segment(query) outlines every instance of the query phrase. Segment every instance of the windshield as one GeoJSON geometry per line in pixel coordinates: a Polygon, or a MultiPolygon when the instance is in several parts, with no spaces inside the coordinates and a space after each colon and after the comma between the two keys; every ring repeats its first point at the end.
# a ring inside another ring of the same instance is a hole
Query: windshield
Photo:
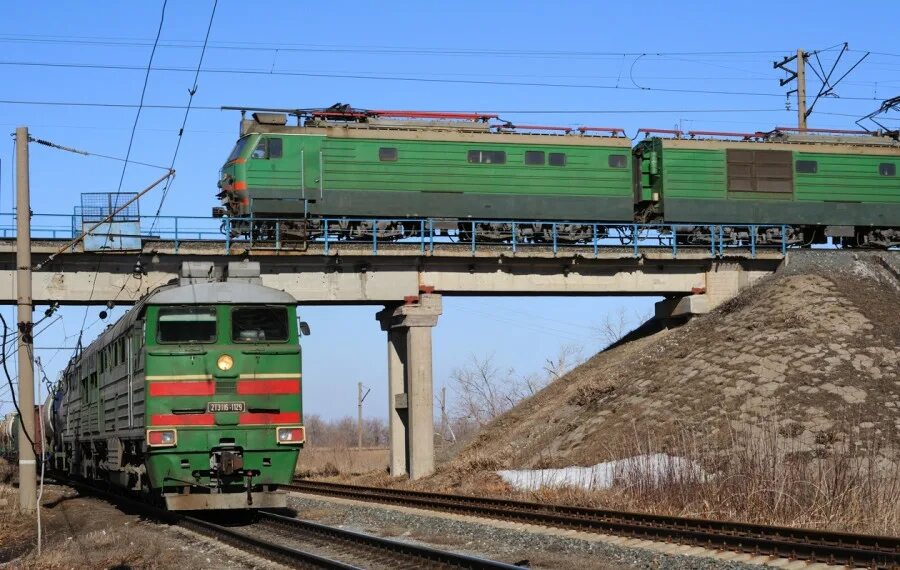
{"type": "Polygon", "coordinates": [[[243,137],[238,140],[234,148],[228,158],[226,162],[232,161],[240,156],[248,141],[250,137],[243,137]]]}
{"type": "Polygon", "coordinates": [[[285,342],[288,338],[288,317],[286,307],[272,306],[256,306],[252,307],[237,307],[232,310],[232,338],[234,342],[285,342]]]}
{"type": "Polygon", "coordinates": [[[181,306],[179,307],[163,307],[159,308],[158,327],[158,342],[163,343],[211,343],[216,341],[216,316],[215,307],[209,306],[181,306]]]}

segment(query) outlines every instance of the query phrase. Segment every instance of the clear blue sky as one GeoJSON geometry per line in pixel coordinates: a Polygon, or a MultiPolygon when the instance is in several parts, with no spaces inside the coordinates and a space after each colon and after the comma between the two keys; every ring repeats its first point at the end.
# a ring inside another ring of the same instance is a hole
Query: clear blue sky
{"type": "MultiPolygon", "coordinates": [[[[900,5],[893,3],[797,2],[644,2],[631,5],[595,2],[518,3],[459,0],[452,3],[398,2],[241,2],[219,1],[194,104],[175,167],[179,174],[161,213],[204,216],[213,207],[217,171],[237,137],[237,114],[215,110],[222,105],[281,107],[325,106],[341,101],[358,107],[496,111],[511,121],[547,124],[617,126],[632,134],[640,127],[751,131],[796,122],[793,100],[789,110],[772,61],[797,49],[818,50],[827,70],[841,42],[850,42],[840,72],[866,51],[874,52],[835,90],[839,97],[820,100],[810,121],[812,127],[853,128],[853,120],[876,108],[880,100],[900,93],[900,55],[896,55],[896,28],[900,5]]],[[[9,133],[18,125],[29,125],[34,136],[98,153],[121,156],[125,153],[163,3],[149,2],[9,2],[0,25],[0,124],[9,133]],[[86,103],[81,106],[49,105],[35,102],[86,103]]],[[[498,365],[532,373],[564,343],[580,343],[588,354],[601,344],[590,329],[623,306],[629,315],[649,312],[653,299],[537,299],[446,299],[444,316],[435,330],[435,378],[438,388],[469,355],[495,353],[498,365]]],[[[386,411],[384,338],[373,318],[375,308],[305,308],[315,335],[306,343],[306,411],[335,417],[355,412],[355,383],[361,380],[373,387],[368,413],[381,416],[386,411]]],[[[213,2],[170,0],[134,142],[132,160],[167,165],[171,159],[184,110],[153,108],[157,105],[185,106],[213,2]]],[[[117,191],[121,164],[34,146],[31,153],[33,211],[71,214],[81,192],[117,191]]],[[[73,345],[85,312],[72,308],[36,341],[38,346],[73,345]]],[[[0,212],[12,211],[11,143],[0,144],[0,212]]],[[[136,190],[152,180],[157,171],[132,164],[127,169],[122,190],[136,190]]],[[[40,350],[52,379],[68,357],[70,350],[40,350]]],[[[94,307],[87,312],[86,341],[92,340],[103,326],[94,307]]],[[[161,196],[156,192],[140,203],[144,215],[156,212],[161,196]]],[[[0,388],[0,411],[9,396],[0,388]]]]}

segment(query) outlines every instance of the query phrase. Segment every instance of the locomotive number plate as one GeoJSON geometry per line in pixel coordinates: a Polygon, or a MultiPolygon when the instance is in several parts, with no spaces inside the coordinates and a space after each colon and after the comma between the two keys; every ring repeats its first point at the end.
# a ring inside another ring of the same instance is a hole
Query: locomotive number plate
{"type": "Polygon", "coordinates": [[[207,402],[207,413],[224,412],[245,412],[245,402],[207,402]]]}

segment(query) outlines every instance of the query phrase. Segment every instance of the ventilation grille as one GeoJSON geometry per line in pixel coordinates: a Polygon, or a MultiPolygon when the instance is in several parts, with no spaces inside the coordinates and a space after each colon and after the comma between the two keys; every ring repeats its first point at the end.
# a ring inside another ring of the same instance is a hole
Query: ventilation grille
{"type": "Polygon", "coordinates": [[[231,395],[236,393],[236,381],[224,381],[220,380],[216,382],[216,389],[215,391],[217,395],[226,394],[231,395]]]}

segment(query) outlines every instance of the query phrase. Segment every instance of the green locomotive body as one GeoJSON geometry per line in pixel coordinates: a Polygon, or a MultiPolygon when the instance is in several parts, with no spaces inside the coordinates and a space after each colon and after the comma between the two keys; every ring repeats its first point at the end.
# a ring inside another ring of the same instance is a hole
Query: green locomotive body
{"type": "Polygon", "coordinates": [[[256,113],[241,122],[241,138],[220,172],[221,213],[232,218],[231,230],[244,234],[266,225],[239,222],[254,219],[300,220],[282,230],[300,229],[302,237],[320,236],[322,218],[338,219],[346,237],[372,235],[393,238],[415,235],[417,225],[401,221],[432,218],[446,228],[458,224],[461,233],[478,221],[478,232],[489,239],[511,239],[510,221],[523,222],[520,237],[537,241],[547,238],[547,222],[555,222],[554,238],[575,242],[598,237],[585,223],[618,224],[657,222],[682,226],[728,225],[723,231],[734,232],[733,226],[784,225],[792,235],[761,234],[799,244],[822,242],[828,236],[852,237],[857,245],[900,246],[900,143],[894,138],[875,134],[835,136],[780,131],[714,138],[649,136],[633,147],[617,128],[600,137],[593,128],[557,129],[559,134],[536,134],[535,128],[486,123],[489,116],[454,114],[443,120],[432,120],[429,113],[328,110],[298,113],[298,126],[288,126],[286,114],[256,113]]]}
{"type": "Polygon", "coordinates": [[[871,137],[855,142],[811,137],[762,142],[657,138],[644,140],[636,146],[635,154],[641,165],[640,203],[657,206],[666,222],[729,224],[785,224],[801,226],[871,226],[888,228],[900,224],[900,179],[896,174],[900,161],[900,147],[886,140],[871,137]]]}
{"type": "Polygon", "coordinates": [[[630,167],[630,141],[623,137],[580,137],[495,133],[479,127],[481,123],[421,126],[417,129],[408,124],[318,122],[299,128],[248,121],[242,122],[242,136],[222,170],[221,183],[230,215],[268,214],[392,218],[423,218],[510,219],[619,220],[631,217],[633,209],[630,167]]]}
{"type": "Polygon", "coordinates": [[[295,299],[286,293],[265,287],[246,274],[247,264],[231,263],[226,281],[207,282],[202,267],[176,285],[162,287],[146,297],[69,363],[53,400],[54,436],[52,464],[61,471],[141,492],[177,510],[284,507],[285,497],[276,487],[291,482],[299,451],[305,439],[301,401],[301,361],[295,299]]]}

